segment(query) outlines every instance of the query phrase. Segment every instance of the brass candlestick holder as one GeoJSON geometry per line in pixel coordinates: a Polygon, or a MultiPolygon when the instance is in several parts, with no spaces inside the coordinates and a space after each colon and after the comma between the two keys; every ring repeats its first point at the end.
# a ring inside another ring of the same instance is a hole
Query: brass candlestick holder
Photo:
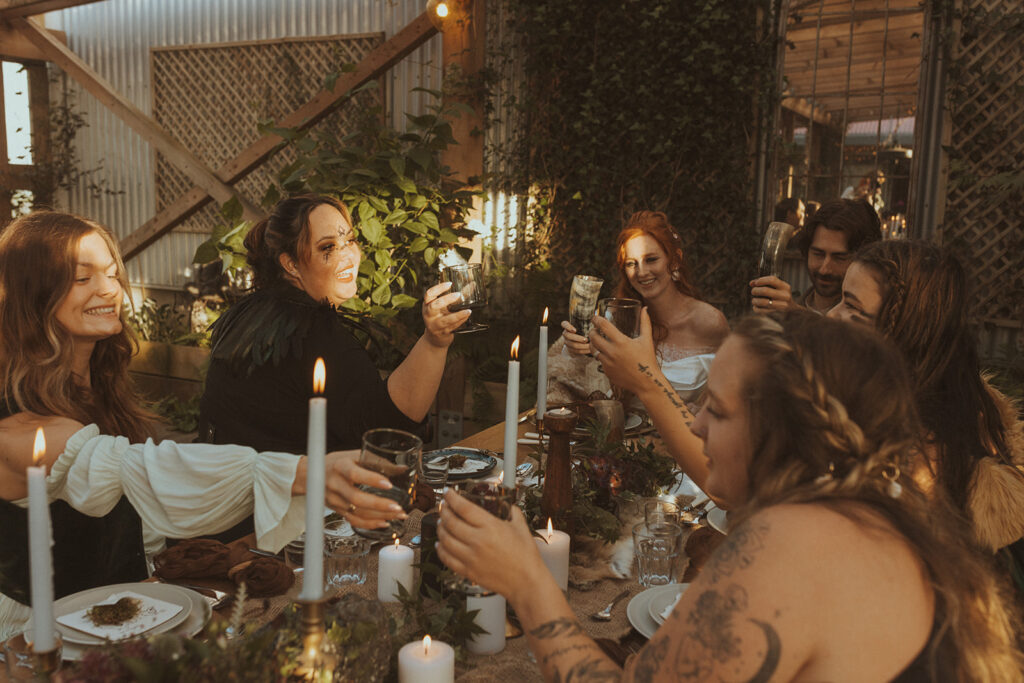
{"type": "Polygon", "coordinates": [[[62,648],[58,646],[51,650],[40,652],[36,652],[33,648],[33,658],[35,667],[36,677],[51,680],[56,673],[60,670],[62,661],[62,648]]]}
{"type": "Polygon", "coordinates": [[[318,600],[297,600],[302,613],[301,623],[303,648],[297,673],[301,676],[311,679],[316,679],[320,672],[327,670],[333,671],[337,663],[337,657],[332,648],[327,646],[326,640],[325,619],[326,600],[322,598],[318,600]]]}

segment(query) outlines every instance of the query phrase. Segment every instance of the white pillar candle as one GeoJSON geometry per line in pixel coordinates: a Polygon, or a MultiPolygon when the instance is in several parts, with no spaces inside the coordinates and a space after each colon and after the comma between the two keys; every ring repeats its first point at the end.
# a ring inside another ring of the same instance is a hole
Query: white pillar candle
{"type": "Polygon", "coordinates": [[[324,588],[323,559],[324,555],[323,525],[325,505],[325,476],[326,418],[327,400],[322,396],[325,386],[325,366],[322,358],[317,358],[314,371],[314,392],[319,395],[310,399],[307,440],[307,466],[305,531],[303,584],[300,599],[310,601],[322,600],[324,588]]]}
{"type": "Polygon", "coordinates": [[[450,683],[454,681],[455,657],[453,648],[445,642],[439,641],[432,641],[429,635],[421,641],[414,641],[402,646],[398,656],[398,669],[399,683],[450,683]]]}
{"type": "Polygon", "coordinates": [[[467,641],[466,647],[469,652],[475,654],[494,654],[502,651],[505,647],[506,601],[502,595],[497,594],[482,596],[467,596],[467,611],[479,610],[475,617],[474,622],[486,632],[475,635],[467,641]]]}
{"type": "Polygon", "coordinates": [[[398,584],[400,583],[409,591],[413,591],[413,563],[414,553],[411,547],[400,545],[396,537],[394,545],[385,547],[380,550],[378,560],[378,582],[377,597],[382,602],[398,602],[398,584]]]}
{"type": "Polygon", "coordinates": [[[570,551],[570,537],[567,533],[553,529],[551,520],[549,517],[547,529],[538,529],[537,531],[543,538],[534,538],[542,558],[558,585],[563,591],[567,590],[568,582],[570,551]]]}
{"type": "Polygon", "coordinates": [[[518,435],[518,415],[520,364],[518,360],[519,336],[517,336],[511,346],[510,359],[508,367],[508,373],[504,433],[503,471],[504,475],[503,484],[506,488],[514,488],[516,484],[515,472],[517,461],[518,435]]]}
{"type": "Polygon", "coordinates": [[[548,312],[547,306],[543,312],[542,324],[539,329],[538,364],[536,415],[539,423],[546,412],[547,404],[546,400],[547,386],[547,364],[548,330],[547,324],[548,312]]]}
{"type": "MultiPolygon", "coordinates": [[[[54,625],[52,551],[52,533],[46,482],[46,472],[45,463],[27,468],[28,510],[31,597],[33,621],[33,649],[37,652],[47,652],[56,648],[54,625]]],[[[42,428],[37,428],[33,452],[33,464],[41,463],[45,453],[45,441],[42,428]]]]}

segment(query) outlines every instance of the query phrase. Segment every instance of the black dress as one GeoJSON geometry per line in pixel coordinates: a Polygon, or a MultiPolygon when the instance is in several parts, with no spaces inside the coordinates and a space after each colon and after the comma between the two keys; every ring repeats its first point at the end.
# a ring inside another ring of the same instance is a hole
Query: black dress
{"type": "MultiPolygon", "coordinates": [[[[326,303],[317,303],[303,291],[285,283],[256,291],[241,300],[214,323],[211,359],[200,407],[199,440],[210,443],[246,445],[260,451],[274,451],[305,454],[307,442],[308,402],[313,393],[313,372],[316,358],[323,357],[326,368],[326,395],[328,408],[327,451],[361,448],[363,432],[373,428],[388,427],[419,433],[423,425],[407,417],[394,404],[372,359],[353,334],[352,324],[326,303]]],[[[214,537],[222,540],[231,541],[252,531],[252,519],[214,537]]]]}
{"type": "Polygon", "coordinates": [[[326,367],[326,396],[328,403],[327,451],[360,448],[363,433],[371,428],[388,427],[417,432],[422,425],[405,416],[392,402],[385,384],[369,355],[353,335],[351,323],[327,304],[318,304],[304,292],[287,284],[256,291],[235,305],[214,323],[211,360],[200,408],[199,433],[201,442],[247,445],[259,451],[306,453],[308,402],[313,393],[313,371],[316,358],[323,357],[326,367]]]}
{"type": "MultiPolygon", "coordinates": [[[[116,583],[142,581],[148,574],[143,543],[141,520],[130,502],[123,496],[105,517],[91,517],[79,512],[62,499],[50,503],[53,543],[54,592],[57,599],[90,588],[116,583]]],[[[30,603],[30,574],[28,544],[28,510],[5,500],[0,500],[0,593],[26,606],[30,603]]],[[[0,399],[0,420],[18,411],[8,409],[6,401],[0,399]]]]}

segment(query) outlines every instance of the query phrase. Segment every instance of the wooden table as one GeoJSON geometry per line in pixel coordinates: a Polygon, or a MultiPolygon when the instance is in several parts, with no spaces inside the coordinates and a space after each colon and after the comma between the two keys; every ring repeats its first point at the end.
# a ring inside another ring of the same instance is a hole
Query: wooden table
{"type": "MultiPolygon", "coordinates": [[[[604,579],[585,592],[569,587],[568,598],[583,628],[595,637],[619,639],[631,630],[626,614],[627,599],[619,603],[610,622],[593,621],[590,615],[605,605],[624,588],[630,588],[631,597],[643,589],[633,580],[620,580],[604,579]]],[[[481,656],[469,655],[464,663],[459,663],[456,680],[469,682],[499,680],[522,681],[538,681],[543,680],[528,650],[525,637],[508,640],[504,651],[496,655],[481,656]]],[[[300,582],[287,595],[267,601],[255,600],[247,602],[245,622],[257,625],[270,622],[297,594],[300,582]]],[[[491,450],[500,453],[503,449],[504,423],[499,423],[465,439],[455,445],[465,447],[491,450]]],[[[375,554],[371,554],[366,583],[360,586],[350,586],[337,593],[354,592],[369,598],[376,597],[376,583],[377,563],[375,554]]],[[[407,543],[411,537],[419,532],[420,513],[416,512],[409,518],[402,541],[407,543]]],[[[532,446],[518,445],[517,461],[521,462],[535,454],[532,446]]],[[[519,436],[536,429],[532,421],[527,420],[518,425],[519,436]]],[[[195,583],[223,588],[221,582],[189,581],[195,583]]],[[[401,609],[396,605],[387,603],[386,608],[390,613],[398,613],[401,609]]],[[[0,683],[7,680],[6,669],[0,669],[0,683]]],[[[225,618],[230,608],[224,608],[219,618],[225,618]]]]}

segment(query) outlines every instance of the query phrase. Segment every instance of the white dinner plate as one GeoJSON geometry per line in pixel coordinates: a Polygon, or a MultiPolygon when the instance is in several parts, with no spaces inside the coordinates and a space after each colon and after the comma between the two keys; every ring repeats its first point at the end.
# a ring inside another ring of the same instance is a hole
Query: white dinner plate
{"type": "Polygon", "coordinates": [[[627,607],[627,616],[632,626],[640,633],[647,638],[651,638],[660,625],[651,617],[649,609],[651,601],[661,594],[674,596],[680,589],[681,584],[670,584],[650,588],[638,594],[631,599],[627,607]]]}
{"type": "Polygon", "coordinates": [[[663,614],[669,607],[674,606],[682,592],[690,585],[686,583],[684,584],[670,584],[670,586],[674,586],[676,590],[670,591],[662,591],[653,596],[649,602],[648,611],[653,621],[659,625],[665,622],[663,614]]]}
{"type": "Polygon", "coordinates": [[[712,507],[709,511],[706,518],[709,525],[710,526],[724,535],[728,535],[728,526],[727,511],[717,507],[712,507]]]}
{"type": "MultiPolygon", "coordinates": [[[[191,607],[187,618],[176,628],[171,629],[171,632],[188,637],[193,637],[203,629],[209,621],[212,615],[212,609],[209,603],[202,594],[192,590],[181,588],[182,592],[186,594],[190,601],[191,607]]],[[[63,646],[62,656],[65,661],[79,661],[96,646],[83,645],[69,642],[65,640],[63,646]]],[[[161,584],[146,584],[150,585],[163,585],[161,584]]]]}
{"type": "MultiPolygon", "coordinates": [[[[138,582],[109,585],[85,590],[62,598],[54,603],[54,618],[73,613],[101,602],[116,593],[131,592],[179,606],[182,609],[170,618],[137,635],[149,635],[170,631],[189,618],[193,603],[186,589],[167,584],[138,582]]],[[[58,622],[57,627],[65,643],[72,643],[82,645],[104,645],[104,639],[76,630],[58,622]]]]}

